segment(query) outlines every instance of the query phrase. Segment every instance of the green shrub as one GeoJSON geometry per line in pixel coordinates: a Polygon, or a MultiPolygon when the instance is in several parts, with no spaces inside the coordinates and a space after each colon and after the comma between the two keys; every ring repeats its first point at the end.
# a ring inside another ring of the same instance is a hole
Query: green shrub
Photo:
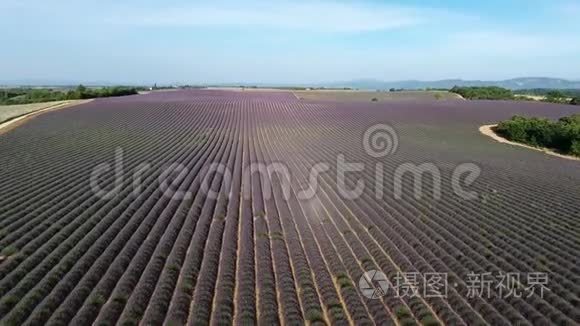
{"type": "Polygon", "coordinates": [[[567,96],[562,92],[558,90],[551,90],[553,91],[548,91],[544,100],[543,99],[544,102],[557,103],[567,103],[567,96]]]}
{"type": "Polygon", "coordinates": [[[120,96],[133,95],[138,94],[138,89],[133,87],[124,87],[118,86],[114,87],[92,88],[88,88],[82,85],[80,85],[73,90],[57,89],[37,89],[25,88],[7,89],[0,92],[0,105],[11,105],[35,103],[54,101],[85,99],[104,97],[120,96]]]}
{"type": "Polygon", "coordinates": [[[575,114],[568,117],[563,117],[559,119],[559,122],[562,124],[575,126],[580,125],[580,114],[575,114]]]}
{"type": "Polygon", "coordinates": [[[534,89],[520,89],[513,92],[520,95],[529,95],[540,96],[546,98],[550,96],[553,97],[576,98],[580,98],[580,89],[559,89],[555,90],[553,89],[538,88],[534,89]]]}
{"type": "Polygon", "coordinates": [[[467,99],[474,100],[512,100],[515,98],[513,93],[511,90],[499,87],[491,86],[493,87],[462,87],[454,86],[450,91],[454,93],[458,94],[467,99]]]}
{"type": "Polygon", "coordinates": [[[99,307],[101,307],[106,301],[105,297],[99,294],[95,294],[89,298],[89,304],[92,305],[99,307]]]}
{"type": "Polygon", "coordinates": [[[432,316],[425,316],[425,317],[421,319],[420,323],[424,326],[437,326],[441,324],[432,316]]]}
{"type": "Polygon", "coordinates": [[[337,283],[340,289],[345,289],[354,287],[353,286],[352,281],[347,277],[340,277],[342,278],[337,278],[337,283]]]}
{"type": "Polygon", "coordinates": [[[318,322],[325,322],[324,317],[321,311],[317,309],[312,309],[308,311],[307,310],[305,317],[307,318],[305,319],[311,322],[311,323],[318,322]]]}
{"type": "Polygon", "coordinates": [[[571,116],[562,118],[556,122],[541,118],[529,118],[518,116],[514,116],[509,120],[499,123],[496,130],[499,134],[510,140],[538,147],[543,147],[555,149],[562,153],[576,155],[580,156],[580,115],[573,115],[571,116]]]}
{"type": "Polygon", "coordinates": [[[128,297],[124,295],[120,295],[115,297],[112,299],[113,302],[124,305],[127,303],[128,299],[128,297]]]}
{"type": "Polygon", "coordinates": [[[15,305],[19,302],[21,298],[16,296],[11,295],[7,295],[2,300],[4,305],[11,307],[15,305]]]}
{"type": "Polygon", "coordinates": [[[580,156],[580,140],[574,140],[571,145],[570,150],[570,154],[577,156],[580,156]]]}
{"type": "Polygon", "coordinates": [[[8,246],[4,248],[0,253],[1,256],[11,256],[17,253],[18,251],[18,249],[16,247],[12,246],[8,246]]]}
{"type": "Polygon", "coordinates": [[[414,318],[407,317],[400,320],[399,319],[399,324],[402,326],[416,326],[417,324],[414,318]]]}
{"type": "Polygon", "coordinates": [[[166,267],[167,269],[168,270],[174,272],[179,273],[181,268],[178,264],[170,264],[166,267]]]}
{"type": "Polygon", "coordinates": [[[120,325],[125,326],[134,326],[139,325],[139,319],[131,318],[126,318],[128,319],[124,319],[120,324],[120,325]]]}
{"type": "Polygon", "coordinates": [[[394,311],[396,316],[397,316],[398,320],[401,320],[407,318],[412,318],[412,316],[408,308],[404,306],[401,305],[396,307],[394,311]]]}
{"type": "Polygon", "coordinates": [[[515,97],[514,100],[519,101],[535,101],[535,99],[531,97],[523,95],[519,95],[515,97]]]}
{"type": "Polygon", "coordinates": [[[186,279],[185,279],[182,284],[181,289],[183,293],[189,294],[193,293],[194,289],[194,286],[193,281],[186,279]]]}

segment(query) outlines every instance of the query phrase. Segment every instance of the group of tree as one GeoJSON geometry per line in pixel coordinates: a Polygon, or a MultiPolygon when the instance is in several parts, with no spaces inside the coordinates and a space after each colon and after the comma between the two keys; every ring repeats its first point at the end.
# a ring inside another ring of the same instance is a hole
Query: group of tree
{"type": "Polygon", "coordinates": [[[92,88],[88,88],[80,84],[78,87],[69,90],[63,89],[33,88],[17,88],[0,90],[0,105],[7,105],[24,104],[57,101],[96,98],[102,97],[125,96],[138,94],[138,89],[133,87],[124,87],[120,86],[114,87],[92,88]]]}
{"type": "Polygon", "coordinates": [[[542,96],[547,97],[549,93],[556,91],[563,97],[570,98],[580,98],[580,89],[559,89],[555,90],[553,89],[539,88],[534,89],[525,89],[514,91],[515,94],[527,95],[542,96]]]}
{"type": "Polygon", "coordinates": [[[548,92],[547,92],[543,101],[553,103],[567,104],[571,102],[568,98],[566,94],[565,94],[561,91],[557,90],[553,90],[548,92]]]}
{"type": "Polygon", "coordinates": [[[579,105],[580,103],[580,96],[574,97],[569,96],[572,94],[577,94],[573,92],[567,92],[559,90],[552,90],[545,93],[543,101],[546,102],[564,104],[579,105]]]}
{"type": "Polygon", "coordinates": [[[514,116],[509,120],[501,122],[496,128],[496,132],[510,140],[538,147],[542,147],[554,149],[562,153],[580,156],[580,114],[562,118],[555,122],[547,119],[539,118],[530,118],[519,116],[514,116]]]}
{"type": "Polygon", "coordinates": [[[508,89],[503,88],[494,86],[486,87],[463,87],[455,86],[449,91],[461,95],[463,98],[471,100],[511,100],[516,99],[512,91],[508,89]]]}
{"type": "Polygon", "coordinates": [[[565,90],[545,89],[540,89],[522,90],[514,91],[500,87],[493,86],[487,87],[463,87],[455,86],[449,91],[460,95],[466,99],[473,100],[525,100],[533,101],[536,100],[529,95],[545,97],[540,101],[553,103],[579,105],[580,103],[580,90],[569,89],[565,90]]]}

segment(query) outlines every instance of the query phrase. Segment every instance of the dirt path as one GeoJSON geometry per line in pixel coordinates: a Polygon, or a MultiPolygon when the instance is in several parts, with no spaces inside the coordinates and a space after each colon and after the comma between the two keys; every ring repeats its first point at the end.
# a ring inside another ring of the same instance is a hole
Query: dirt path
{"type": "Polygon", "coordinates": [[[479,128],[479,130],[482,134],[491,138],[498,142],[507,144],[526,148],[544,153],[550,155],[566,159],[580,161],[580,158],[573,156],[560,154],[552,150],[545,148],[538,148],[524,144],[510,141],[500,136],[493,130],[498,124],[494,124],[492,125],[484,125],[479,128]]]}
{"type": "Polygon", "coordinates": [[[58,104],[51,106],[35,111],[16,117],[4,122],[0,123],[0,135],[1,135],[21,125],[27,121],[43,113],[55,110],[73,107],[82,104],[92,101],[92,99],[87,100],[76,100],[58,104]]]}

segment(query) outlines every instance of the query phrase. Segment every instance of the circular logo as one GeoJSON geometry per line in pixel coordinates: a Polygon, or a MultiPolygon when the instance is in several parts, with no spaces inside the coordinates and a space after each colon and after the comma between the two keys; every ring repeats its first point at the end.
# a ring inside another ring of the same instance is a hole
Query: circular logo
{"type": "Polygon", "coordinates": [[[364,296],[370,299],[378,299],[386,295],[388,290],[388,281],[387,277],[382,271],[372,270],[368,271],[362,275],[359,281],[359,288],[364,296]]]}
{"type": "Polygon", "coordinates": [[[399,143],[398,136],[394,128],[385,124],[376,124],[366,130],[363,137],[363,145],[367,154],[375,158],[385,157],[385,156],[396,153],[399,143]]]}

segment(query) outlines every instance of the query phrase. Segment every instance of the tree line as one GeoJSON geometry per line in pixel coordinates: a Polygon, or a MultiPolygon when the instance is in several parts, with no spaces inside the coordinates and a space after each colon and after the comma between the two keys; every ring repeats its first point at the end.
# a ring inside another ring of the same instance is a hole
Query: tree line
{"type": "Polygon", "coordinates": [[[514,92],[515,94],[530,95],[542,96],[555,95],[560,95],[560,97],[576,98],[580,98],[580,89],[556,89],[537,88],[533,89],[526,89],[518,90],[514,92]]]}
{"type": "Polygon", "coordinates": [[[526,144],[537,147],[542,147],[554,149],[562,153],[580,156],[580,114],[576,114],[568,117],[564,117],[555,122],[544,118],[530,118],[519,116],[514,116],[509,120],[499,123],[496,128],[496,132],[501,135],[510,140],[526,144]]]}
{"type": "Polygon", "coordinates": [[[486,87],[462,87],[454,86],[450,91],[457,94],[461,95],[463,98],[473,100],[513,100],[515,97],[512,91],[508,89],[503,88],[494,86],[486,87]]]}
{"type": "Polygon", "coordinates": [[[466,99],[473,100],[535,100],[527,95],[535,95],[544,97],[541,101],[545,102],[565,104],[580,105],[580,90],[550,90],[546,89],[526,90],[522,90],[515,92],[515,93],[511,90],[496,86],[484,87],[463,87],[455,86],[449,91],[460,95],[466,99]]]}
{"type": "Polygon", "coordinates": [[[573,93],[567,93],[563,91],[557,90],[553,90],[546,92],[544,101],[547,102],[565,104],[579,105],[580,103],[580,96],[569,99],[570,98],[570,94],[575,94],[573,93]]]}
{"type": "Polygon", "coordinates": [[[104,97],[125,96],[138,94],[138,89],[134,87],[127,87],[121,86],[97,88],[88,88],[79,84],[76,88],[68,90],[40,88],[39,89],[27,88],[20,88],[0,89],[0,105],[11,105],[35,103],[54,101],[74,100],[81,99],[87,99],[104,97]]]}

